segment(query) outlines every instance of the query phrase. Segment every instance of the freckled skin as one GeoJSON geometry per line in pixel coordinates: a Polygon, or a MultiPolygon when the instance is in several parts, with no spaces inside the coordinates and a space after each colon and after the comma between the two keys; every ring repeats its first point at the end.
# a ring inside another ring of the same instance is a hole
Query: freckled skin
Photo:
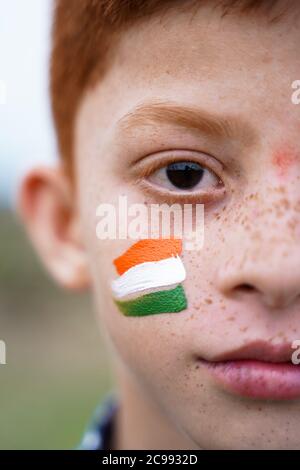
{"type": "Polygon", "coordinates": [[[129,29],[118,47],[114,63],[102,82],[86,93],[77,115],[75,133],[76,172],[81,219],[91,270],[98,314],[112,344],[120,388],[128,415],[121,443],[128,448],[203,448],[207,449],[268,448],[300,448],[300,400],[280,403],[239,398],[223,391],[195,359],[196,355],[210,361],[216,356],[258,339],[276,343],[300,338],[300,184],[299,141],[300,116],[299,107],[291,105],[290,85],[299,75],[299,3],[295,2],[291,13],[277,23],[269,24],[266,19],[227,16],[222,19],[214,9],[204,6],[191,18],[190,13],[169,12],[161,21],[154,17],[129,29]],[[175,315],[157,315],[141,318],[124,318],[112,302],[109,284],[115,275],[112,260],[129,246],[128,241],[98,241],[95,235],[95,209],[101,202],[117,203],[120,194],[128,195],[128,203],[158,203],[162,198],[153,193],[149,195],[132,174],[133,161],[161,151],[162,147],[205,151],[224,164],[222,177],[227,196],[205,208],[205,247],[198,252],[184,252],[182,257],[187,271],[187,279],[184,284],[188,300],[188,309],[175,315]],[[137,128],[129,138],[115,134],[118,119],[147,97],[180,101],[223,116],[235,116],[253,129],[255,137],[251,145],[237,139],[217,144],[184,131],[164,126],[137,128]],[[279,136],[284,136],[287,148],[282,152],[279,136]],[[289,145],[294,153],[286,152],[289,145]]]}

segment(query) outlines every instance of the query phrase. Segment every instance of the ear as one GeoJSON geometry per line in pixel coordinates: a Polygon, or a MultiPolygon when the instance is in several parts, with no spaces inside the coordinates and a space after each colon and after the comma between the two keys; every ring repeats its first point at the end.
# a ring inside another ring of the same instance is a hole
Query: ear
{"type": "Polygon", "coordinates": [[[81,290],[87,288],[90,284],[90,278],[86,254],[81,235],[79,214],[76,205],[76,200],[70,180],[64,173],[61,167],[53,168],[40,167],[31,171],[26,175],[21,183],[18,200],[18,210],[24,222],[30,237],[44,263],[56,281],[64,287],[75,290],[81,290]]]}

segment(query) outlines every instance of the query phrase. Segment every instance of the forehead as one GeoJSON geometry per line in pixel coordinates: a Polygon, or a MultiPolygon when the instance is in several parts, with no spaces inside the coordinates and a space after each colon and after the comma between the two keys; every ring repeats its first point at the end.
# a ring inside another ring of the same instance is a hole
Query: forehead
{"type": "Polygon", "coordinates": [[[135,85],[139,80],[151,79],[154,83],[167,81],[170,76],[174,79],[187,79],[200,83],[208,78],[217,71],[222,73],[223,78],[234,80],[233,72],[250,72],[253,68],[267,70],[267,65],[273,65],[274,69],[288,65],[291,71],[299,71],[299,55],[296,44],[300,38],[300,5],[283,16],[280,21],[274,23],[269,21],[267,17],[261,17],[234,14],[229,14],[224,17],[216,9],[204,5],[196,11],[184,11],[172,9],[167,14],[142,21],[134,25],[123,35],[116,52],[114,68],[120,67],[129,79],[134,78],[135,85]]]}
{"type": "Polygon", "coordinates": [[[291,83],[300,76],[300,63],[297,45],[300,39],[300,4],[289,11],[278,22],[271,22],[264,16],[227,14],[224,18],[216,9],[204,6],[195,10],[185,10],[169,9],[165,14],[156,16],[137,22],[121,35],[121,39],[115,50],[112,64],[103,80],[87,94],[85,105],[96,111],[97,127],[106,129],[118,122],[129,110],[143,101],[153,99],[178,100],[187,105],[201,106],[211,113],[221,110],[224,114],[243,113],[250,119],[258,120],[252,111],[258,112],[261,119],[269,120],[274,116],[284,111],[286,120],[295,121],[296,106],[291,107],[291,83]]]}

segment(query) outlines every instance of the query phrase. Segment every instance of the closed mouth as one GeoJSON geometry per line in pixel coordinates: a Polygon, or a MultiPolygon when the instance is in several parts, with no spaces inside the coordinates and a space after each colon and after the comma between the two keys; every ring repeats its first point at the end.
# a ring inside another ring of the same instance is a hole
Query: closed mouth
{"type": "Polygon", "coordinates": [[[215,382],[225,390],[232,393],[251,398],[275,400],[287,400],[300,398],[300,368],[291,361],[293,350],[291,346],[292,342],[275,345],[262,341],[256,341],[243,346],[241,348],[224,353],[214,357],[210,360],[205,360],[199,357],[197,359],[201,365],[206,369],[215,382]]]}

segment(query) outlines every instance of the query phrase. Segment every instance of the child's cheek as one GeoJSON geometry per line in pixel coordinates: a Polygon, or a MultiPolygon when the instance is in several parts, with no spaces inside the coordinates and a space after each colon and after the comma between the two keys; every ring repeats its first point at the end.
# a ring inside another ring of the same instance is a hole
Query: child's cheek
{"type": "Polygon", "coordinates": [[[114,260],[114,265],[119,276],[111,282],[112,295],[120,313],[126,316],[137,316],[141,317],[150,315],[170,313],[179,313],[187,308],[187,300],[184,288],[182,284],[186,278],[186,270],[180,257],[182,250],[182,241],[178,239],[144,239],[135,243],[124,253],[114,260]]]}

